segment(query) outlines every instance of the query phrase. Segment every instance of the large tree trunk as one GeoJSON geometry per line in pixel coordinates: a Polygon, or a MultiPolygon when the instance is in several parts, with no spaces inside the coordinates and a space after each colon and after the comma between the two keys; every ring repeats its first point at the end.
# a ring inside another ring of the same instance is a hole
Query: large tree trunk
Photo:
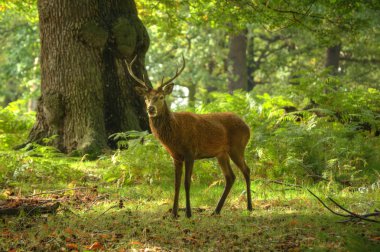
{"type": "Polygon", "coordinates": [[[149,46],[149,39],[145,28],[137,16],[136,6],[133,0],[82,0],[78,1],[64,0],[38,0],[38,7],[40,22],[41,52],[41,96],[39,100],[36,123],[30,133],[29,142],[41,142],[44,138],[57,135],[52,144],[64,152],[71,153],[76,150],[82,153],[99,153],[102,149],[107,147],[108,136],[112,133],[135,129],[140,130],[149,129],[142,99],[138,97],[133,88],[134,83],[132,79],[126,75],[124,59],[130,61],[137,53],[138,57],[134,71],[141,78],[143,74],[148,81],[144,62],[145,54],[149,46]]]}
{"type": "Polygon", "coordinates": [[[230,70],[229,76],[230,76],[229,80],[228,89],[231,94],[234,90],[239,89],[247,90],[247,78],[248,80],[247,71],[246,55],[247,45],[247,39],[246,32],[241,32],[235,35],[231,35],[230,39],[229,48],[229,52],[228,57],[230,66],[229,67],[229,72],[230,70]]]}

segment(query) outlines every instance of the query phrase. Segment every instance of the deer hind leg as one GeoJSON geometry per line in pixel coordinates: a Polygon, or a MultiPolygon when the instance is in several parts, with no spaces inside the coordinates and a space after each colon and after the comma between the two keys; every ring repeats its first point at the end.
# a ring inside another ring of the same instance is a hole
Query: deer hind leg
{"type": "Polygon", "coordinates": [[[192,214],[191,214],[190,195],[190,190],[191,178],[194,162],[193,158],[185,161],[185,179],[184,183],[186,195],[186,215],[189,219],[190,218],[192,214]]]}
{"type": "Polygon", "coordinates": [[[218,157],[217,156],[218,162],[222,170],[226,183],[224,191],[219,201],[214,213],[219,214],[229,193],[234,182],[236,177],[235,176],[232,170],[230,164],[229,157],[226,153],[222,155],[218,157]]]}
{"type": "Polygon", "coordinates": [[[229,154],[232,160],[240,170],[243,174],[245,179],[246,184],[247,200],[247,208],[250,212],[251,211],[253,210],[252,206],[251,191],[250,169],[247,165],[244,159],[244,150],[242,151],[231,150],[229,154]]]}

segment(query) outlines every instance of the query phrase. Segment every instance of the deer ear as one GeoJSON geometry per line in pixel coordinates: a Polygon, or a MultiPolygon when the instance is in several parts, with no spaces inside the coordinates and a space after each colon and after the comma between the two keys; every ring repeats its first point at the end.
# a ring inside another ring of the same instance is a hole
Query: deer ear
{"type": "Polygon", "coordinates": [[[171,83],[166,85],[163,87],[164,94],[167,95],[171,94],[173,90],[174,84],[175,83],[171,83]]]}
{"type": "Polygon", "coordinates": [[[136,93],[141,96],[144,96],[146,94],[147,90],[146,88],[138,86],[136,86],[135,89],[136,93]]]}

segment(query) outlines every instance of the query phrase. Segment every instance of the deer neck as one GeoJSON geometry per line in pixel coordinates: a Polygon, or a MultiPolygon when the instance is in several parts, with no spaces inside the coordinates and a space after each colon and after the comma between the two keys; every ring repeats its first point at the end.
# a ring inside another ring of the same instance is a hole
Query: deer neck
{"type": "Polygon", "coordinates": [[[149,120],[150,125],[152,132],[156,138],[157,137],[161,142],[166,143],[166,144],[170,142],[173,137],[173,133],[175,133],[175,121],[174,116],[170,110],[165,102],[164,107],[163,105],[163,110],[160,114],[155,117],[150,117],[149,120]]]}

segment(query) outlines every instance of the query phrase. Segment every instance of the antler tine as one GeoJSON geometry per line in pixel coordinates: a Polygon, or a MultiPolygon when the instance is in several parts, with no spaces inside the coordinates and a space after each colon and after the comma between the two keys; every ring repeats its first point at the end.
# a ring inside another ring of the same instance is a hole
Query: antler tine
{"type": "Polygon", "coordinates": [[[164,79],[162,79],[161,86],[162,87],[170,83],[175,79],[181,74],[185,67],[185,59],[183,53],[182,56],[183,64],[181,68],[182,69],[177,70],[179,69],[177,67],[176,73],[173,77],[168,80],[164,82],[164,79]]]}
{"type": "Polygon", "coordinates": [[[126,59],[125,61],[127,66],[127,69],[129,73],[134,80],[138,82],[138,84],[142,85],[144,88],[149,89],[145,82],[137,77],[133,72],[132,67],[133,64],[137,58],[137,53],[136,55],[131,62],[132,63],[128,63],[126,59]]]}

